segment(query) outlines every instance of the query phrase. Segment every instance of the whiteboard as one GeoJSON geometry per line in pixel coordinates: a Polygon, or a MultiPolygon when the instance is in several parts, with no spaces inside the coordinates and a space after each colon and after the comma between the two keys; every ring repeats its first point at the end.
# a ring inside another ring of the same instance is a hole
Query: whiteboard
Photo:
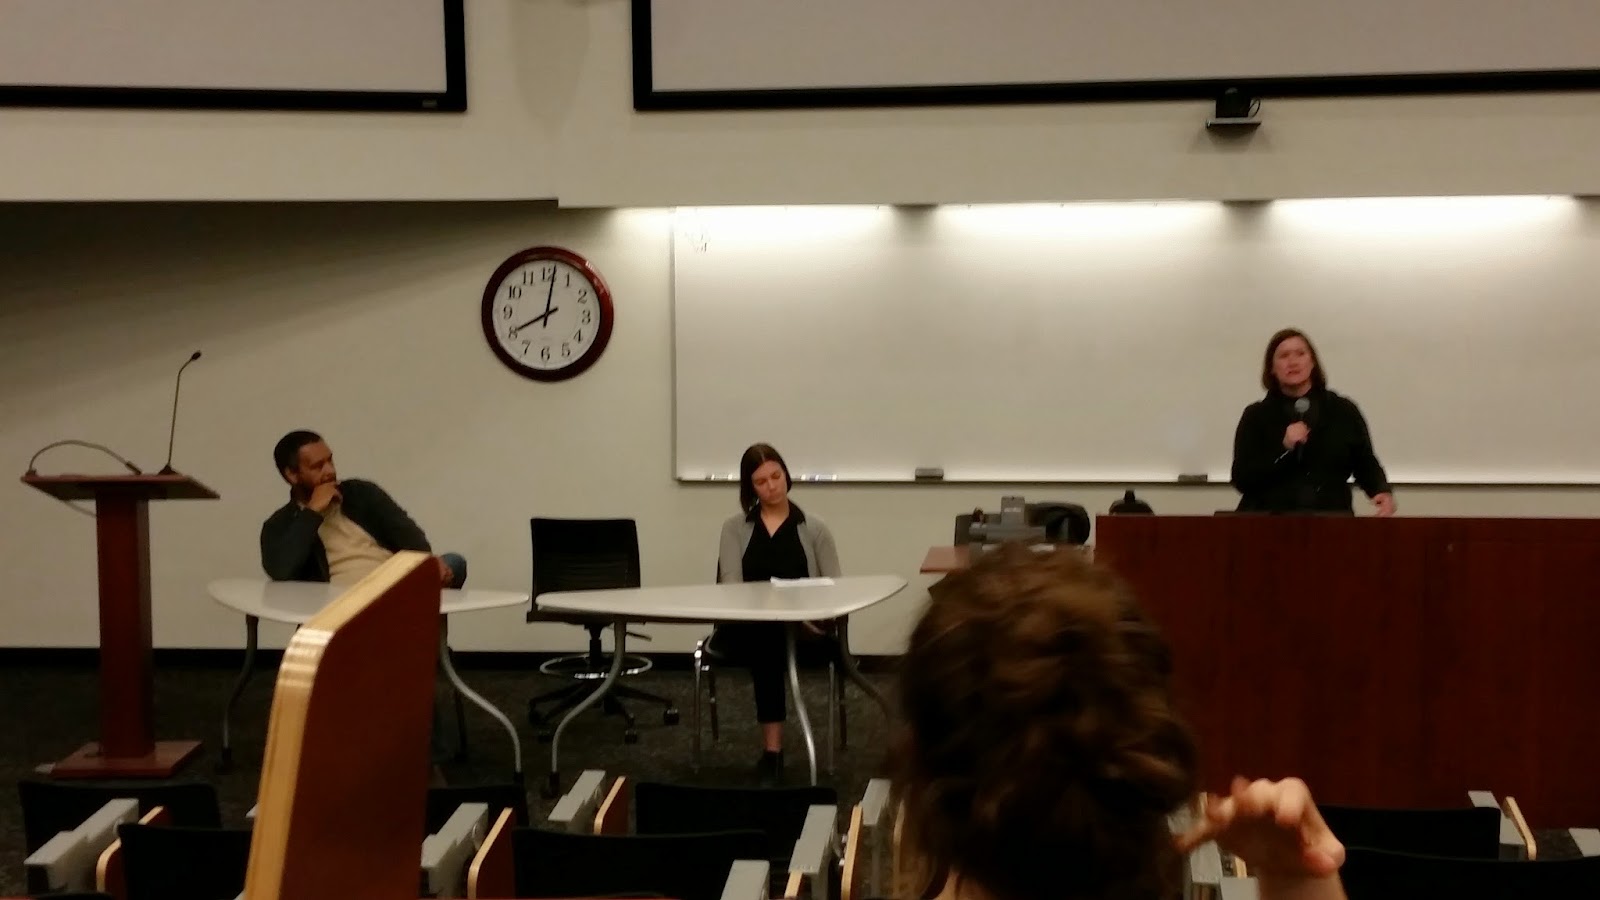
{"type": "Polygon", "coordinates": [[[1261,204],[1147,203],[1021,206],[710,208],[676,210],[674,220],[675,466],[681,480],[729,477],[748,443],[767,440],[784,452],[797,478],[908,481],[916,467],[943,467],[947,481],[1163,482],[1193,473],[1227,481],[1233,432],[1243,407],[1259,398],[1262,355],[1271,332],[1290,325],[1310,332],[1334,389],[1356,400],[1368,419],[1380,459],[1398,483],[1600,483],[1600,419],[1588,414],[1588,392],[1600,379],[1600,205],[1569,196],[1275,201],[1261,204]]]}
{"type": "MultiPolygon", "coordinates": [[[[1600,5],[1587,0],[1229,0],[810,0],[635,0],[635,66],[645,77],[642,106],[700,95],[809,91],[816,102],[863,102],[849,92],[898,92],[878,97],[886,102],[925,100],[928,89],[1021,86],[1009,99],[1052,99],[1027,87],[1120,85],[1131,96],[1213,96],[1218,82],[1270,83],[1280,92],[1354,92],[1392,89],[1409,79],[1413,85],[1480,87],[1519,73],[1521,85],[1600,68],[1600,5]]],[[[779,106],[795,98],[766,98],[779,106]]],[[[981,91],[970,100],[995,98],[981,91]]]]}
{"type": "Polygon", "coordinates": [[[297,105],[361,109],[364,105],[427,108],[464,104],[462,0],[41,0],[0,0],[0,103],[104,102],[130,101],[130,105],[297,105]]]}

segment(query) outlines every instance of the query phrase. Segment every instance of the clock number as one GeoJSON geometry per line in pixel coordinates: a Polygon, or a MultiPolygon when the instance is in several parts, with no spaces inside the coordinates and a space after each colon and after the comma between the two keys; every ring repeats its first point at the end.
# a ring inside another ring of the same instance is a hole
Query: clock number
{"type": "Polygon", "coordinates": [[[532,342],[528,340],[522,340],[522,349],[521,353],[525,356],[530,348],[532,342]]]}
{"type": "Polygon", "coordinates": [[[587,302],[588,290],[581,290],[577,300],[581,304],[586,304],[587,302]]]}
{"type": "Polygon", "coordinates": [[[552,265],[542,271],[541,276],[541,281],[554,282],[556,271],[556,266],[552,265]]]}
{"type": "Polygon", "coordinates": [[[564,341],[561,348],[562,358],[570,358],[571,354],[570,345],[564,341]]]}
{"type": "Polygon", "coordinates": [[[581,311],[581,324],[590,324],[592,320],[592,311],[587,309],[581,311]]]}
{"type": "Polygon", "coordinates": [[[548,362],[552,353],[549,346],[542,346],[540,352],[540,360],[548,362]]]}
{"type": "Polygon", "coordinates": [[[573,340],[577,342],[583,342],[583,337],[581,327],[574,335],[573,340]]]}
{"type": "Polygon", "coordinates": [[[534,281],[534,277],[533,270],[526,268],[522,270],[522,285],[531,285],[534,281]]]}
{"type": "Polygon", "coordinates": [[[571,272],[567,272],[565,275],[564,287],[571,287],[571,272]]]}
{"type": "Polygon", "coordinates": [[[514,308],[508,304],[503,306],[502,311],[503,318],[510,319],[514,314],[514,308]]]}
{"type": "Polygon", "coordinates": [[[507,294],[508,298],[513,300],[521,298],[523,291],[522,287],[518,285],[507,285],[507,294]]]}

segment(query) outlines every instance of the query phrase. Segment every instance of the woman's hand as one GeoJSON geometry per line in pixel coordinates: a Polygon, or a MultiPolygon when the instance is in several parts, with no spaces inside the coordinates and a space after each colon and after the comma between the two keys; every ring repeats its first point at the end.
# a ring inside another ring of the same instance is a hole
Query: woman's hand
{"type": "Polygon", "coordinates": [[[1292,450],[1307,440],[1309,436],[1309,426],[1303,422],[1292,422],[1286,429],[1283,441],[1283,445],[1286,450],[1292,450]]]}
{"type": "Polygon", "coordinates": [[[1229,796],[1208,798],[1203,819],[1193,830],[1177,839],[1183,853],[1213,839],[1222,849],[1242,859],[1260,883],[1262,898],[1341,898],[1345,895],[1336,875],[1345,858],[1345,849],[1323,820],[1306,785],[1298,779],[1248,781],[1236,777],[1229,796]]]}
{"type": "Polygon", "coordinates": [[[1371,498],[1376,508],[1376,515],[1380,517],[1390,517],[1394,515],[1396,511],[1396,506],[1392,493],[1385,492],[1376,495],[1371,498]]]}

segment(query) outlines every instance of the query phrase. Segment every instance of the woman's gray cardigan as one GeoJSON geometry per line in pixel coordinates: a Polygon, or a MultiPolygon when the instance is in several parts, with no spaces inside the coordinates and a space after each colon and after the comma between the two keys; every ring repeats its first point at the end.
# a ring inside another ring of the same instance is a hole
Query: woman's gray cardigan
{"type": "MultiPolygon", "coordinates": [[[[807,560],[808,574],[812,577],[838,577],[842,574],[833,536],[821,519],[808,517],[797,505],[791,504],[791,515],[798,517],[797,530],[807,560]]],[[[733,515],[723,523],[719,543],[718,580],[725,583],[743,581],[742,558],[760,518],[758,506],[750,512],[733,515]]]]}

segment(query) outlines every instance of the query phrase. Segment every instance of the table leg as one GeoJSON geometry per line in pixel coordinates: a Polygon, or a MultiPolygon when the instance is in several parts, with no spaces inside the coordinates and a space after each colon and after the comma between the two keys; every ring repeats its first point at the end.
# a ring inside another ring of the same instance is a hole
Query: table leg
{"type": "Polygon", "coordinates": [[[608,694],[619,678],[625,656],[626,622],[618,621],[613,626],[614,646],[611,665],[605,678],[597,688],[581,701],[576,704],[565,714],[556,727],[551,742],[551,764],[547,788],[548,796],[555,796],[559,789],[559,770],[558,757],[560,740],[564,732],[576,717],[599,702],[608,694]]]}
{"type": "Polygon", "coordinates": [[[818,783],[818,766],[815,737],[801,690],[796,657],[796,629],[802,626],[796,623],[788,623],[786,630],[786,643],[788,675],[794,704],[806,743],[809,768],[810,784],[814,786],[818,783]]]}
{"type": "Polygon", "coordinates": [[[254,672],[254,665],[258,644],[259,617],[246,614],[245,619],[247,640],[242,668],[226,703],[222,723],[220,758],[221,767],[231,766],[232,756],[230,726],[231,714],[236,703],[254,672]]]}
{"type": "Polygon", "coordinates": [[[456,691],[497,720],[509,735],[512,744],[514,761],[514,776],[517,782],[521,784],[523,778],[522,757],[520,740],[515,727],[508,717],[491,703],[470,688],[461,678],[453,665],[448,645],[447,616],[441,616],[439,634],[439,659],[446,676],[456,691]]]}

